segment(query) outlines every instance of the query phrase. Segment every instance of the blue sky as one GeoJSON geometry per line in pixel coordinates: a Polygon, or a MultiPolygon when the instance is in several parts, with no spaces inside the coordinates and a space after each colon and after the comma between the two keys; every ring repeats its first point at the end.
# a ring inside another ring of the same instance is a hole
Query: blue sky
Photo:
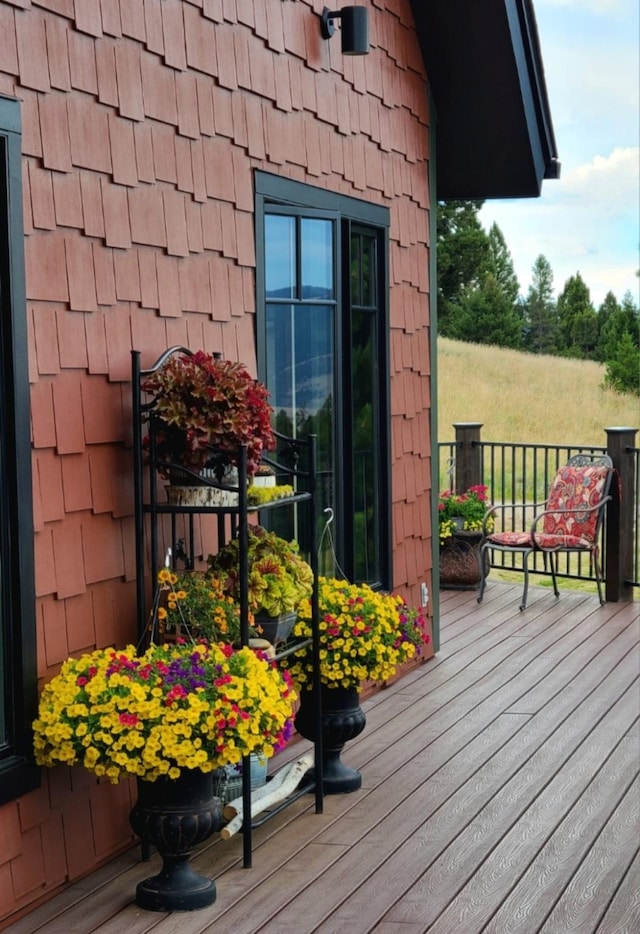
{"type": "Polygon", "coordinates": [[[640,160],[639,52],[640,20],[638,0],[534,0],[554,129],[562,171],[560,181],[544,181],[541,198],[510,201],[486,201],[479,218],[487,231],[494,220],[502,230],[513,259],[522,294],[526,294],[531,281],[531,269],[538,255],[544,254],[552,267],[556,294],[562,290],[567,279],[579,271],[597,308],[609,289],[620,300],[628,289],[638,304],[640,284],[636,272],[640,264],[640,160]]]}

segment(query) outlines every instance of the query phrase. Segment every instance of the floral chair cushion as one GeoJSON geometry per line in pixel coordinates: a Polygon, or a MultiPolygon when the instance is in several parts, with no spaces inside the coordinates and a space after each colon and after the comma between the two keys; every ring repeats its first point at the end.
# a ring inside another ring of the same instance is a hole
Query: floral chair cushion
{"type": "Polygon", "coordinates": [[[566,466],[559,470],[554,479],[546,505],[547,514],[544,519],[541,534],[536,536],[539,545],[544,547],[543,538],[549,536],[574,538],[583,542],[582,547],[588,547],[594,542],[599,514],[599,510],[585,511],[590,507],[595,507],[602,499],[610,468],[606,466],[592,466],[576,467],[566,466]],[[584,512],[567,512],[567,510],[580,510],[582,506],[584,512]]]}
{"type": "Polygon", "coordinates": [[[554,479],[546,505],[546,513],[539,531],[534,531],[535,543],[529,531],[510,531],[494,533],[487,537],[488,541],[499,547],[519,549],[536,548],[552,550],[562,548],[591,550],[594,545],[599,513],[597,509],[587,510],[598,505],[603,497],[610,468],[603,465],[578,467],[566,466],[560,469],[554,479]]]}

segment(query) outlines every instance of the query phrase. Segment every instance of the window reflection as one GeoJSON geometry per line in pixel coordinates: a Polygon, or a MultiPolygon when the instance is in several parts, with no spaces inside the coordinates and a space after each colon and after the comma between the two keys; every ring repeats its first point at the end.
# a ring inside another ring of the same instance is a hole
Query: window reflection
{"type": "Polygon", "coordinates": [[[265,284],[267,297],[285,299],[295,297],[296,243],[295,218],[278,215],[266,215],[265,220],[265,284]]]}
{"type": "Polygon", "coordinates": [[[333,251],[333,223],[327,220],[303,218],[301,222],[301,257],[302,287],[301,296],[305,299],[330,299],[334,297],[333,251]]]}

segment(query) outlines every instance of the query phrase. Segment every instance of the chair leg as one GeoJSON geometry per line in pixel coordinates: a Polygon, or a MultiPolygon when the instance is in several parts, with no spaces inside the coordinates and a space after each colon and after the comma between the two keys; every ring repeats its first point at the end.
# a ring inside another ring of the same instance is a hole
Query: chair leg
{"type": "Polygon", "coordinates": [[[528,564],[529,556],[532,552],[532,548],[523,552],[524,585],[522,601],[519,607],[520,611],[524,611],[526,607],[529,581],[529,571],[528,564]]]}
{"type": "Polygon", "coordinates": [[[552,580],[552,584],[554,592],[555,597],[558,598],[559,596],[559,592],[557,584],[556,574],[557,570],[557,555],[549,551],[549,560],[552,580]]]}
{"type": "Polygon", "coordinates": [[[605,605],[606,601],[603,597],[602,588],[602,583],[601,572],[598,552],[597,554],[597,550],[593,555],[593,563],[595,571],[599,600],[601,606],[605,605]]]}
{"type": "Polygon", "coordinates": [[[477,603],[482,603],[486,583],[485,564],[485,553],[488,547],[486,543],[479,548],[477,553],[478,555],[480,578],[480,582],[479,593],[477,597],[477,603]]]}

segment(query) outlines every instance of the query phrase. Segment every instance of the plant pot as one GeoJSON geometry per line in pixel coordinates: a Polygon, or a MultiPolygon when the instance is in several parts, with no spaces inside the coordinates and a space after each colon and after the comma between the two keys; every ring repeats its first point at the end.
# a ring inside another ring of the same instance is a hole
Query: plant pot
{"type": "Polygon", "coordinates": [[[178,779],[160,778],[153,782],[137,779],[138,800],[130,814],[130,823],[135,833],[147,844],[152,843],[161,855],[163,863],[160,873],[139,883],[136,890],[136,904],[143,909],[162,912],[184,911],[198,909],[211,905],[216,900],[216,886],[213,880],[197,874],[189,865],[189,857],[192,849],[222,827],[223,821],[221,801],[214,794],[214,773],[204,773],[199,770],[184,770],[178,779]]]}
{"type": "Polygon", "coordinates": [[[171,505],[180,506],[215,507],[233,507],[238,505],[239,499],[237,490],[238,482],[238,475],[236,467],[228,467],[219,481],[217,471],[210,469],[203,469],[200,473],[203,482],[199,484],[195,478],[179,471],[173,471],[169,484],[166,488],[167,500],[171,505]],[[223,484],[223,487],[209,485],[209,481],[223,484]],[[224,487],[234,487],[237,489],[228,489],[224,487]]]}
{"type": "Polygon", "coordinates": [[[275,618],[261,611],[255,614],[254,618],[256,626],[260,628],[262,637],[275,646],[285,641],[289,637],[297,618],[296,612],[281,614],[275,618]]]}
{"type": "MultiPolygon", "coordinates": [[[[218,772],[220,773],[214,782],[214,791],[224,805],[242,794],[242,773],[234,766],[226,766],[218,772]]],[[[263,786],[267,779],[268,761],[266,757],[251,753],[250,758],[250,785],[252,790],[263,786]]]]}
{"type": "MultiPolygon", "coordinates": [[[[362,782],[362,777],[359,771],[342,763],[340,756],[346,742],[361,734],[366,724],[366,717],[360,706],[358,688],[330,687],[323,684],[321,688],[322,708],[322,718],[321,722],[323,750],[322,764],[323,772],[323,789],[325,794],[347,793],[360,789],[362,782]]],[[[313,692],[303,689],[300,693],[300,706],[294,721],[296,729],[304,737],[310,740],[315,740],[318,726],[316,719],[313,692]]]]}
{"type": "MultiPolygon", "coordinates": [[[[480,548],[482,541],[482,533],[475,531],[462,531],[454,533],[440,548],[440,585],[442,589],[472,590],[479,588],[480,578],[480,566],[479,562],[480,548]]],[[[488,574],[488,555],[485,554],[486,574],[488,574]]]]}
{"type": "Polygon", "coordinates": [[[258,487],[276,487],[276,477],[273,475],[255,475],[251,480],[251,485],[258,487]]]}

